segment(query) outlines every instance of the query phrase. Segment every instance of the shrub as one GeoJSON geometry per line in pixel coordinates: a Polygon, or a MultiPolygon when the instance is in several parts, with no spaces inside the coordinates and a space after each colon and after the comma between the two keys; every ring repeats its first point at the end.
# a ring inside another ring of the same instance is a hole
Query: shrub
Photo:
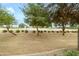
{"type": "Polygon", "coordinates": [[[46,32],[46,30],[43,31],[46,32]]]}
{"type": "Polygon", "coordinates": [[[43,31],[40,31],[40,33],[43,33],[43,31]]]}
{"type": "Polygon", "coordinates": [[[59,33],[59,31],[56,31],[56,33],[59,33]]]}
{"type": "Polygon", "coordinates": [[[71,33],[74,33],[74,31],[71,31],[71,33]]]}
{"type": "Polygon", "coordinates": [[[50,31],[47,32],[50,33],[50,31]]]}
{"type": "Polygon", "coordinates": [[[52,31],[53,33],[55,32],[53,31],[52,31]]]}
{"type": "Polygon", "coordinates": [[[77,31],[72,31],[72,33],[77,33],[77,31]]]}
{"type": "Polygon", "coordinates": [[[20,31],[21,30],[16,30],[16,33],[19,33],[20,31]]]}
{"type": "Polygon", "coordinates": [[[10,30],[8,31],[12,33],[13,31],[14,30],[10,30]]]}
{"type": "Polygon", "coordinates": [[[21,32],[24,32],[24,30],[21,30],[21,32]]]}
{"type": "Polygon", "coordinates": [[[34,33],[37,31],[32,31],[34,33]]]}
{"type": "Polygon", "coordinates": [[[66,56],[78,56],[79,54],[79,52],[74,50],[67,50],[69,51],[65,51],[64,54],[66,56]]]}
{"type": "Polygon", "coordinates": [[[75,31],[76,34],[78,31],[75,31]]]}
{"type": "Polygon", "coordinates": [[[27,29],[26,31],[25,29],[25,33],[28,33],[27,29]]]}
{"type": "Polygon", "coordinates": [[[8,30],[3,30],[3,33],[6,33],[7,31],[8,30]]]}
{"type": "Polygon", "coordinates": [[[39,31],[38,31],[39,33],[41,32],[39,31]]]}

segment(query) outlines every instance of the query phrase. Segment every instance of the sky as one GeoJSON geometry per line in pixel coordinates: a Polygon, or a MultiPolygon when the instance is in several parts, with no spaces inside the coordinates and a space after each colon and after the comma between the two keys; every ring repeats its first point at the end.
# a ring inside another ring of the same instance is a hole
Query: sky
{"type": "MultiPolygon", "coordinates": [[[[20,8],[24,7],[23,6],[23,4],[19,3],[2,3],[1,5],[8,10],[13,14],[17,22],[17,24],[24,23],[24,16],[20,8]]],[[[26,4],[26,6],[27,6],[27,5],[26,4]]]]}

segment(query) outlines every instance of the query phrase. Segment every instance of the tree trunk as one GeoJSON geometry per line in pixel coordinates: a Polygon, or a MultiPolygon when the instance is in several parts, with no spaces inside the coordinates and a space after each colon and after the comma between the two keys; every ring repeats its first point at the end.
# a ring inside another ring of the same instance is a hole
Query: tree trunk
{"type": "Polygon", "coordinates": [[[11,27],[8,26],[6,27],[8,32],[14,35],[17,35],[14,33],[9,31],[9,28],[11,27]]]}
{"type": "Polygon", "coordinates": [[[11,27],[8,26],[6,27],[8,32],[9,32],[9,28],[11,27]]]}
{"type": "Polygon", "coordinates": [[[64,37],[65,33],[65,26],[63,22],[62,24],[62,34],[64,37]]]}
{"type": "Polygon", "coordinates": [[[37,36],[39,36],[39,33],[38,26],[36,27],[37,29],[37,36]]]}
{"type": "Polygon", "coordinates": [[[79,49],[79,27],[78,29],[78,51],[79,49]]]}

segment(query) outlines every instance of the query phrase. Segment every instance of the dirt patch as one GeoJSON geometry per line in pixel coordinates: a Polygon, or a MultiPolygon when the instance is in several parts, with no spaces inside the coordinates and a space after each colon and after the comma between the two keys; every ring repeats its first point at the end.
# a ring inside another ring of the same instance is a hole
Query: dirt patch
{"type": "Polygon", "coordinates": [[[28,33],[18,33],[17,36],[15,36],[9,33],[0,33],[0,55],[23,55],[21,54],[25,55],[24,54],[34,53],[48,51],[55,49],[64,48],[77,48],[77,33],[66,33],[65,36],[62,36],[62,33],[51,33],[53,32],[49,33],[40,33],[40,36],[37,36],[36,33],[30,33],[32,32],[28,33]]]}

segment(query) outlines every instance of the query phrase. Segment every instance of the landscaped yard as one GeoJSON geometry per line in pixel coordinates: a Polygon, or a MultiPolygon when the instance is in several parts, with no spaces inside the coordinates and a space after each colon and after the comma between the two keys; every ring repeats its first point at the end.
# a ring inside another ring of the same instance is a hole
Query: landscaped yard
{"type": "Polygon", "coordinates": [[[40,36],[37,36],[36,33],[31,32],[25,33],[20,32],[22,33],[17,33],[17,36],[15,36],[10,33],[0,33],[0,55],[24,55],[36,53],[47,51],[56,50],[54,49],[68,48],[73,49],[77,48],[77,33],[66,33],[65,36],[62,36],[62,33],[51,33],[53,32],[48,33],[46,32],[40,33],[40,36]]]}

